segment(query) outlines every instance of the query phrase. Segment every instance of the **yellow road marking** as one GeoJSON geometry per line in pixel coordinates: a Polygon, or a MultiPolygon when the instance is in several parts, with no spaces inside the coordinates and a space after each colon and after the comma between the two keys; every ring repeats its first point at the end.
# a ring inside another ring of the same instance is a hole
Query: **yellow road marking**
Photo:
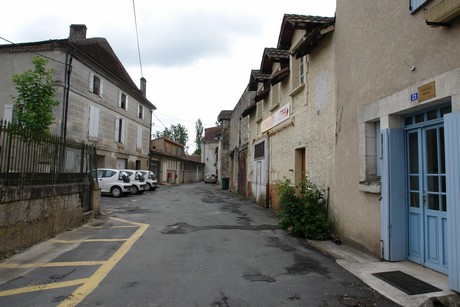
{"type": "Polygon", "coordinates": [[[116,265],[127,253],[131,249],[134,244],[142,235],[146,231],[149,226],[148,224],[139,223],[131,222],[118,218],[112,218],[115,220],[121,221],[130,224],[138,226],[139,228],[129,239],[124,242],[120,248],[103,264],[99,268],[88,280],[77,289],[65,300],[61,304],[57,305],[61,307],[66,306],[74,306],[79,303],[93,291],[95,290],[100,283],[116,265]]]}
{"type": "Polygon", "coordinates": [[[19,294],[45,290],[55,289],[67,287],[83,284],[88,281],[88,277],[83,279],[71,280],[69,281],[53,283],[37,285],[19,288],[9,290],[1,291],[0,292],[0,297],[19,294]]]}
{"type": "Polygon", "coordinates": [[[55,289],[79,285],[82,285],[72,293],[68,298],[57,306],[74,306],[79,303],[93,291],[115,266],[127,253],[147,229],[150,226],[147,224],[132,222],[119,218],[111,217],[112,219],[133,225],[128,227],[139,227],[136,231],[130,238],[126,239],[77,240],[73,241],[57,240],[53,240],[54,242],[63,243],[88,242],[114,242],[124,241],[120,248],[106,261],[87,261],[65,262],[35,263],[24,264],[0,263],[0,268],[10,269],[17,268],[53,267],[74,266],[84,266],[101,265],[94,274],[88,278],[79,279],[62,282],[53,283],[29,286],[2,291],[0,291],[0,297],[45,290],[55,289]]]}
{"type": "Polygon", "coordinates": [[[88,225],[84,225],[81,227],[92,228],[104,228],[108,229],[119,228],[136,228],[139,226],[129,225],[120,225],[107,227],[105,226],[96,226],[88,225]]]}
{"type": "Polygon", "coordinates": [[[75,240],[63,240],[53,239],[49,240],[58,243],[69,244],[78,243],[82,243],[101,242],[121,242],[129,240],[129,237],[128,239],[122,238],[124,239],[93,239],[75,240]]]}
{"type": "Polygon", "coordinates": [[[38,263],[17,264],[13,263],[0,263],[0,268],[9,269],[26,269],[30,268],[49,267],[56,267],[77,266],[90,266],[101,265],[106,261],[77,261],[73,262],[60,262],[38,263]]]}

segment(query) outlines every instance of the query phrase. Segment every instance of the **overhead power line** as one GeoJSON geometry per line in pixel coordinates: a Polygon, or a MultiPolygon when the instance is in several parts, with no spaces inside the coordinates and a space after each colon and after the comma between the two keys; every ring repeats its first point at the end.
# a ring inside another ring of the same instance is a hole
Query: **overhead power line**
{"type": "Polygon", "coordinates": [[[139,42],[139,38],[137,22],[137,18],[135,6],[135,0],[133,0],[133,6],[134,18],[136,33],[137,44],[138,54],[140,69],[141,73],[141,77],[143,77],[143,71],[141,57],[140,46],[139,42]]]}

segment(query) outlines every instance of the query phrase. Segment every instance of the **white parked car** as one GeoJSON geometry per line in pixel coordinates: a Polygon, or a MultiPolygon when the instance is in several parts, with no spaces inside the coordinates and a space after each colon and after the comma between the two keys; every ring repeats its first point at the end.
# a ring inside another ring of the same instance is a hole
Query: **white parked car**
{"type": "Polygon", "coordinates": [[[97,169],[97,173],[93,170],[93,177],[97,178],[98,184],[101,190],[101,194],[109,194],[115,197],[119,197],[126,194],[131,193],[133,189],[133,185],[130,182],[129,176],[123,179],[123,175],[120,170],[112,169],[97,169]]]}
{"type": "Polygon", "coordinates": [[[149,185],[149,190],[152,191],[156,189],[157,187],[157,179],[156,174],[148,170],[140,170],[139,172],[143,174],[145,178],[145,182],[149,185]]]}
{"type": "Polygon", "coordinates": [[[131,194],[134,194],[132,195],[143,193],[143,192],[148,190],[149,188],[148,184],[145,182],[145,178],[139,170],[129,170],[125,169],[120,171],[126,172],[130,179],[130,181],[132,185],[132,189],[131,194]]]}

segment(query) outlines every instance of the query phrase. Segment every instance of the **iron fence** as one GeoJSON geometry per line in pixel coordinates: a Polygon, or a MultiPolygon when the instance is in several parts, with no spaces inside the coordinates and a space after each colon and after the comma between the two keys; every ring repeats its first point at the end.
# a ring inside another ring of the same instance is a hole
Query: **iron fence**
{"type": "Polygon", "coordinates": [[[94,164],[95,150],[94,146],[62,139],[61,137],[53,135],[41,135],[39,136],[31,131],[27,131],[15,129],[9,124],[4,122],[0,122],[0,185],[5,186],[38,185],[50,185],[66,183],[73,183],[92,182],[90,177],[91,173],[91,169],[94,164]]]}

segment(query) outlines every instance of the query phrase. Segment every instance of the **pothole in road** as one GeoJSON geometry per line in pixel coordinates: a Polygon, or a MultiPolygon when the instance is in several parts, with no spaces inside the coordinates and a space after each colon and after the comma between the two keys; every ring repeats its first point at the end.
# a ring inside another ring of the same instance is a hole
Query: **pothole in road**
{"type": "Polygon", "coordinates": [[[328,276],[328,270],[321,265],[318,261],[311,259],[304,255],[296,253],[294,253],[294,264],[286,268],[287,273],[290,275],[302,275],[310,273],[316,273],[323,276],[328,276]]]}
{"type": "Polygon", "coordinates": [[[268,237],[266,246],[271,247],[278,248],[286,252],[291,252],[297,250],[291,246],[290,245],[283,242],[278,238],[276,237],[268,237]]]}
{"type": "Polygon", "coordinates": [[[243,273],[243,278],[244,278],[252,282],[275,282],[276,280],[275,278],[267,275],[264,275],[257,271],[253,271],[251,272],[247,272],[243,273]]]}

